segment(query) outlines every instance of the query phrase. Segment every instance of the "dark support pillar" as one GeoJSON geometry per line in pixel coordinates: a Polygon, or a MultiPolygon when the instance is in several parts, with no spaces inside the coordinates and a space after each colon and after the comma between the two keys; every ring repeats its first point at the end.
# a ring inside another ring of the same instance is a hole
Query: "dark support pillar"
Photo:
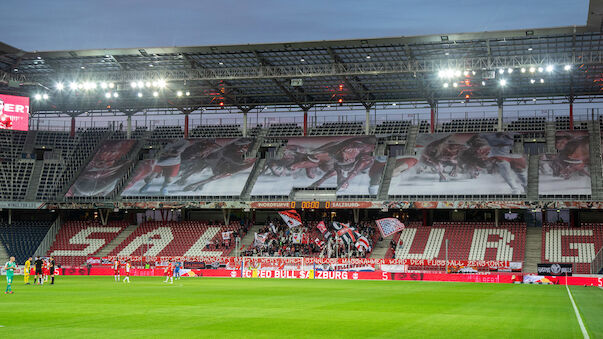
{"type": "Polygon", "coordinates": [[[503,100],[504,99],[500,98],[497,100],[498,110],[498,126],[497,130],[500,132],[502,132],[503,128],[503,100]]]}
{"type": "Polygon", "coordinates": [[[574,97],[572,96],[570,96],[569,101],[569,129],[572,130],[574,129],[574,124],[573,111],[573,107],[574,97]]]}
{"type": "Polygon", "coordinates": [[[432,103],[430,111],[431,113],[430,129],[430,133],[434,133],[435,123],[435,107],[432,103]]]}
{"type": "Polygon", "coordinates": [[[184,116],[184,138],[187,139],[188,139],[189,129],[189,113],[185,113],[184,116]]]}
{"type": "Polygon", "coordinates": [[[306,136],[307,136],[308,114],[308,110],[306,109],[304,109],[304,113],[303,128],[303,135],[306,136]]]}
{"type": "Polygon", "coordinates": [[[76,127],[75,115],[72,115],[71,118],[70,136],[71,137],[75,137],[75,125],[76,127]]]}

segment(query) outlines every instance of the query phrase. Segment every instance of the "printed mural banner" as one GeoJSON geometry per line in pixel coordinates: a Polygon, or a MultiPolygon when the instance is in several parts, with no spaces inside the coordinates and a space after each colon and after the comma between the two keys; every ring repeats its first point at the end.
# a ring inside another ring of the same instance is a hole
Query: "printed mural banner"
{"type": "Polygon", "coordinates": [[[591,195],[589,136],[588,131],[557,131],[555,140],[556,154],[549,154],[541,155],[539,167],[539,195],[543,196],[550,195],[568,194],[577,195],[591,195]]]}
{"type": "Polygon", "coordinates": [[[138,196],[222,196],[239,195],[243,189],[256,159],[252,158],[245,159],[245,154],[253,147],[253,138],[238,138],[208,139],[185,139],[173,140],[156,153],[151,159],[140,161],[128,185],[121,195],[125,197],[138,196]]]}
{"type": "Polygon", "coordinates": [[[274,159],[268,159],[264,168],[257,180],[252,191],[252,196],[265,195],[289,195],[294,188],[332,188],[337,190],[337,195],[376,195],[388,157],[373,155],[376,145],[376,136],[346,136],[344,137],[289,137],[282,156],[274,159]]]}
{"type": "Polygon", "coordinates": [[[136,143],[136,140],[108,140],[103,142],[95,155],[82,172],[66,194],[67,197],[104,197],[111,193],[115,188],[117,184],[124,176],[133,161],[126,157],[131,151],[136,143]]]}
{"type": "Polygon", "coordinates": [[[526,155],[512,153],[514,142],[514,134],[507,132],[494,132],[490,133],[448,133],[418,134],[415,149],[416,156],[403,156],[396,158],[389,190],[389,195],[443,195],[464,194],[481,195],[502,194],[525,195],[527,187],[527,172],[528,164],[526,155]]]}

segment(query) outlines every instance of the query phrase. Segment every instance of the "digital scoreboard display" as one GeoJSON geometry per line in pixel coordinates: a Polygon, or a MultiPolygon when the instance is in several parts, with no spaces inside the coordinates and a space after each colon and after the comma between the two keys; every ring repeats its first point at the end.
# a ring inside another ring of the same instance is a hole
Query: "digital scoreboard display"
{"type": "Polygon", "coordinates": [[[249,207],[257,209],[342,209],[365,208],[373,208],[373,204],[371,202],[345,201],[268,201],[264,202],[251,202],[249,207]]]}
{"type": "Polygon", "coordinates": [[[0,129],[27,131],[29,126],[29,97],[25,97],[0,94],[0,129]]]}

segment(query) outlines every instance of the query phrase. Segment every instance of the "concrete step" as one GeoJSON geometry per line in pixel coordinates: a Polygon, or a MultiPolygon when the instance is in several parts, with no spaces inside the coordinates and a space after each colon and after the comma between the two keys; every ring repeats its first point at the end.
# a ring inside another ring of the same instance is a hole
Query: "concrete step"
{"type": "Polygon", "coordinates": [[[264,226],[265,225],[253,225],[245,236],[241,241],[241,246],[244,246],[245,249],[252,245],[255,238],[255,232],[259,232],[260,228],[264,226]]]}
{"type": "Polygon", "coordinates": [[[389,248],[390,240],[391,242],[392,237],[388,237],[379,241],[376,243],[372,252],[370,258],[383,259],[385,256],[389,248]]]}
{"type": "Polygon", "coordinates": [[[254,165],[252,170],[244,187],[241,193],[241,199],[246,200],[250,200],[252,190],[259,176],[262,172],[266,163],[266,159],[258,159],[254,165]]]}
{"type": "Polygon", "coordinates": [[[34,161],[34,163],[25,196],[25,201],[34,201],[36,198],[39,186],[40,186],[41,175],[44,165],[44,161],[34,161]]]}
{"type": "Polygon", "coordinates": [[[138,225],[130,225],[125,228],[119,235],[108,244],[107,244],[94,256],[103,257],[108,256],[111,252],[123,242],[129,236],[138,228],[138,225]]]}
{"type": "Polygon", "coordinates": [[[539,168],[539,155],[529,155],[528,179],[527,197],[529,201],[530,200],[534,201],[538,199],[538,190],[539,168]]]}
{"type": "Polygon", "coordinates": [[[0,265],[2,265],[2,266],[9,260],[9,256],[6,250],[6,248],[3,242],[0,239],[0,265]]]}
{"type": "Polygon", "coordinates": [[[542,229],[539,227],[528,227],[527,230],[526,241],[525,258],[523,272],[526,273],[537,273],[537,264],[541,262],[542,236],[542,229]]]}

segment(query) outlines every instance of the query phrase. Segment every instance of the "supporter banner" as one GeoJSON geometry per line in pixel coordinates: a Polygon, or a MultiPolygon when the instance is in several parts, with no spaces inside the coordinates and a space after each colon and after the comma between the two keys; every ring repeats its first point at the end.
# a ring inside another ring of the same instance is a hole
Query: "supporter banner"
{"type": "Polygon", "coordinates": [[[248,138],[226,139],[206,139],[180,139],[171,141],[155,154],[152,159],[140,161],[122,196],[126,197],[135,196],[226,196],[239,195],[242,191],[256,159],[252,158],[245,159],[245,155],[252,147],[254,139],[248,138]]]}
{"type": "Polygon", "coordinates": [[[506,194],[525,195],[527,185],[527,158],[523,155],[511,153],[514,142],[514,133],[502,132],[494,133],[451,133],[420,134],[417,138],[415,151],[417,155],[413,157],[402,157],[397,159],[395,165],[389,190],[389,195],[414,195],[477,194],[481,195],[494,194],[506,194]]]}
{"type": "Polygon", "coordinates": [[[521,275],[516,276],[509,274],[449,274],[427,273],[390,273],[391,277],[391,280],[400,280],[423,281],[437,281],[460,282],[487,283],[512,283],[513,281],[517,281],[517,277],[521,275]]]}
{"type": "Polygon", "coordinates": [[[124,176],[133,161],[127,157],[136,143],[136,140],[106,140],[101,145],[98,151],[82,172],[66,194],[67,197],[102,197],[106,196],[112,192],[117,184],[124,176]]]}
{"type": "Polygon", "coordinates": [[[18,130],[25,131],[29,130],[29,97],[25,97],[0,94],[0,129],[18,130]]]}
{"type": "Polygon", "coordinates": [[[571,276],[573,272],[573,264],[561,264],[553,263],[555,264],[545,263],[539,263],[537,266],[537,273],[540,275],[552,275],[550,276],[566,275],[571,276]]]}
{"type": "Polygon", "coordinates": [[[539,195],[549,195],[566,194],[587,195],[591,194],[590,162],[589,141],[589,136],[587,131],[557,131],[555,145],[557,150],[556,154],[541,155],[539,165],[539,195]]]}
{"type": "Polygon", "coordinates": [[[344,136],[340,137],[295,137],[289,138],[282,156],[268,160],[253,188],[252,195],[289,195],[294,188],[332,188],[337,190],[337,195],[376,195],[387,159],[385,156],[373,156],[376,144],[376,136],[344,136]]]}
{"type": "MultiPolygon", "coordinates": [[[[356,258],[322,258],[310,257],[306,258],[294,257],[204,257],[197,256],[185,257],[152,257],[138,256],[120,257],[110,256],[108,257],[98,258],[92,257],[88,260],[100,260],[109,264],[117,258],[122,261],[128,259],[134,262],[166,262],[170,260],[182,262],[215,263],[229,267],[240,267],[243,262],[246,268],[252,266],[255,268],[281,268],[289,265],[297,267],[311,265],[331,265],[331,267],[341,267],[341,265],[359,266],[392,265],[421,266],[434,267],[459,266],[482,268],[509,268],[512,263],[508,261],[482,260],[449,260],[401,259],[356,258]]],[[[514,263],[514,268],[522,263],[514,263]]]]}

